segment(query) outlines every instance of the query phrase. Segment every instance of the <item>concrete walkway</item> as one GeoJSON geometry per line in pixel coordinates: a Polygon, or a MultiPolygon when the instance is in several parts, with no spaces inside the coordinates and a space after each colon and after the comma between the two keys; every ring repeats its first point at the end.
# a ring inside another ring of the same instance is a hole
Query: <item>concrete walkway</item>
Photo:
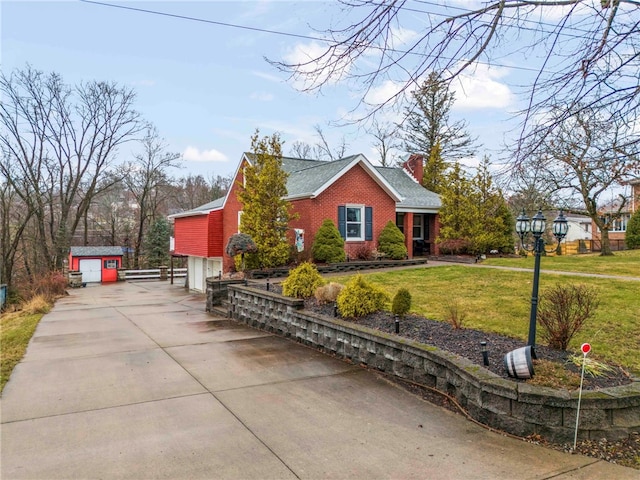
{"type": "Polygon", "coordinates": [[[204,296],[189,295],[180,287],[156,282],[93,286],[72,291],[40,322],[23,361],[16,368],[1,398],[1,477],[5,480],[21,478],[64,479],[225,478],[258,479],[313,478],[536,479],[638,479],[638,471],[577,455],[565,454],[492,433],[446,410],[431,405],[363,369],[289,341],[204,313],[204,296]]]}

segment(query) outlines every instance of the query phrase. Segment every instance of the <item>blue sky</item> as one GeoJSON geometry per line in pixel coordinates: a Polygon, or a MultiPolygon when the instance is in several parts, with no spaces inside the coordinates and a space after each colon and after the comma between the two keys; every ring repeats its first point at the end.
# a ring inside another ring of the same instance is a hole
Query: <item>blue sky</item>
{"type": "MultiPolygon", "coordinates": [[[[226,175],[234,172],[243,151],[249,150],[250,137],[257,127],[264,136],[278,131],[285,142],[285,155],[295,140],[315,144],[314,126],[319,124],[331,142],[339,142],[343,135],[349,145],[348,154],[363,153],[374,163],[378,160],[372,149],[373,138],[358,126],[336,127],[329,122],[339,122],[358,102],[357,92],[349,85],[335,84],[320,95],[300,93],[287,80],[287,75],[278,71],[263,59],[295,59],[318,47],[318,43],[308,39],[213,24],[76,1],[3,1],[1,5],[1,68],[6,74],[29,63],[38,70],[59,73],[68,84],[91,80],[106,80],[129,86],[137,92],[136,108],[157,127],[172,151],[183,154],[185,168],[176,174],[226,175]]],[[[344,20],[336,2],[300,1],[214,1],[172,2],[168,1],[112,2],[107,3],[305,36],[315,36],[335,20],[344,20]]],[[[470,130],[483,146],[477,155],[489,154],[495,159],[505,133],[516,125],[509,115],[518,108],[518,100],[511,85],[522,82],[523,72],[504,67],[490,69],[481,66],[474,74],[463,79],[456,88],[457,102],[451,119],[466,119],[470,130]]],[[[131,155],[132,145],[120,147],[119,156],[124,159],[131,155]]],[[[384,95],[385,85],[381,85],[372,95],[384,95]]]]}

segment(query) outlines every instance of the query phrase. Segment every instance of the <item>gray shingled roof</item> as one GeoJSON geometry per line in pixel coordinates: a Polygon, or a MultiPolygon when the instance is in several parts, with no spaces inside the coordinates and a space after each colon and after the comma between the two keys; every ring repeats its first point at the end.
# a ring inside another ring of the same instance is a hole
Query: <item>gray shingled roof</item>
{"type": "Polygon", "coordinates": [[[70,246],[71,255],[74,257],[92,257],[115,256],[123,256],[123,248],[119,246],[70,246]]]}
{"type": "MultiPolygon", "coordinates": [[[[289,175],[287,182],[288,198],[293,198],[309,196],[317,192],[360,155],[354,155],[333,161],[325,161],[287,157],[282,157],[282,167],[289,175]]],[[[373,167],[380,175],[403,199],[397,204],[398,208],[410,210],[437,210],[442,206],[438,195],[422,187],[400,167],[373,167]]],[[[169,216],[172,218],[202,214],[222,208],[226,197],[222,197],[197,208],[169,216]]],[[[250,153],[244,153],[250,161],[254,155],[250,153]]]]}
{"type": "Polygon", "coordinates": [[[174,218],[190,216],[202,214],[206,214],[213,210],[221,208],[224,204],[226,196],[225,197],[221,197],[203,205],[197,207],[193,209],[175,214],[169,215],[169,218],[174,218]]]}
{"type": "Polygon", "coordinates": [[[439,196],[421,186],[417,181],[401,168],[381,167],[375,167],[378,172],[398,191],[403,198],[403,200],[397,204],[397,208],[416,209],[439,209],[441,206],[441,201],[439,196]]]}

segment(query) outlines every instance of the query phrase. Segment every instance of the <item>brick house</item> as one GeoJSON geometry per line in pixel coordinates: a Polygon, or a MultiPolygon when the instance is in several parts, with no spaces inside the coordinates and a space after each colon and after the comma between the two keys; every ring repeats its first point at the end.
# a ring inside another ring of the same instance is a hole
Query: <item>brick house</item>
{"type": "MultiPolygon", "coordinates": [[[[438,212],[441,204],[439,197],[421,186],[423,172],[422,157],[414,155],[401,167],[375,167],[363,155],[359,154],[332,161],[323,161],[282,157],[283,168],[288,174],[286,199],[291,202],[296,219],[291,221],[288,236],[293,246],[297,234],[301,250],[310,252],[315,234],[324,219],[331,218],[345,240],[345,252],[354,258],[360,249],[376,249],[378,236],[388,221],[394,221],[405,234],[409,257],[439,253],[435,241],[439,230],[438,212]]],[[[245,153],[241,158],[230,189],[226,196],[191,210],[169,216],[174,221],[174,254],[188,256],[188,284],[192,290],[205,291],[205,279],[233,269],[234,261],[223,252],[230,236],[237,233],[242,207],[237,195],[243,184],[243,169],[252,159],[251,153],[245,153]]]]}
{"type": "MultiPolygon", "coordinates": [[[[624,208],[621,212],[619,218],[612,220],[611,228],[609,231],[609,238],[612,243],[612,248],[615,249],[623,248],[626,233],[627,225],[634,212],[640,208],[640,178],[627,182],[631,187],[631,196],[628,200],[624,208]]],[[[601,215],[606,215],[612,213],[617,212],[619,207],[620,201],[615,199],[614,201],[603,207],[600,212],[601,215]]],[[[601,235],[600,231],[596,226],[594,221],[592,226],[594,234],[594,239],[600,240],[601,235]]]]}

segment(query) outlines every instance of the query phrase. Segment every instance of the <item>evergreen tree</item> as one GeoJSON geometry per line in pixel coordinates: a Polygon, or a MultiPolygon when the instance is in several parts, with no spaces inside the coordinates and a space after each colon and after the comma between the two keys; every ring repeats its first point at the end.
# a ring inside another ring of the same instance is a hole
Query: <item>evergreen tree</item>
{"type": "Polygon", "coordinates": [[[425,159],[425,188],[429,184],[435,185],[437,193],[447,170],[451,163],[474,154],[474,140],[466,130],[466,121],[449,122],[449,114],[455,100],[455,95],[437,72],[432,72],[417,90],[412,93],[414,104],[405,109],[405,123],[398,126],[403,133],[404,148],[407,152],[412,153],[422,154],[425,159]]]}
{"type": "Polygon", "coordinates": [[[315,261],[331,263],[341,262],[345,261],[346,255],[344,248],[344,240],[341,236],[339,231],[331,219],[325,219],[316,233],[312,247],[312,256],[315,261]]]}
{"type": "Polygon", "coordinates": [[[171,228],[169,223],[165,217],[158,217],[152,224],[145,239],[146,262],[149,267],[157,267],[161,265],[166,265],[169,261],[169,248],[171,232],[171,228]]]}
{"type": "Polygon", "coordinates": [[[640,248],[640,207],[631,217],[627,224],[627,228],[625,238],[626,247],[630,249],[636,249],[640,248]]]}
{"type": "Polygon", "coordinates": [[[381,232],[378,241],[378,249],[387,256],[392,259],[402,259],[406,258],[408,252],[405,243],[405,237],[393,221],[388,221],[387,223],[381,232]]]}
{"type": "Polygon", "coordinates": [[[512,214],[499,189],[494,185],[489,169],[489,160],[486,156],[479,165],[476,175],[469,180],[457,162],[446,177],[446,184],[441,193],[442,207],[440,211],[441,226],[438,241],[443,249],[458,253],[482,254],[494,249],[503,252],[513,252],[513,234],[515,222],[512,214]]]}
{"type": "Polygon", "coordinates": [[[503,252],[513,252],[515,222],[501,191],[495,186],[489,169],[490,163],[489,158],[485,156],[478,167],[476,175],[472,182],[477,197],[478,207],[476,211],[477,215],[471,239],[473,253],[479,254],[486,253],[494,249],[503,252]]]}
{"type": "Polygon", "coordinates": [[[290,247],[285,236],[291,216],[289,203],[284,198],[287,194],[286,184],[288,175],[282,168],[282,143],[278,134],[259,138],[259,132],[257,129],[251,139],[251,149],[250,162],[244,169],[244,186],[237,195],[243,206],[243,212],[240,219],[240,232],[250,235],[258,247],[257,253],[247,255],[246,262],[247,268],[273,267],[286,264],[289,258],[290,247]]]}
{"type": "Polygon", "coordinates": [[[441,248],[452,253],[468,253],[470,249],[474,220],[478,215],[476,211],[477,205],[473,184],[466,176],[460,165],[457,161],[446,175],[444,183],[445,187],[440,193],[442,205],[439,213],[441,225],[437,241],[441,244],[441,248]]]}

